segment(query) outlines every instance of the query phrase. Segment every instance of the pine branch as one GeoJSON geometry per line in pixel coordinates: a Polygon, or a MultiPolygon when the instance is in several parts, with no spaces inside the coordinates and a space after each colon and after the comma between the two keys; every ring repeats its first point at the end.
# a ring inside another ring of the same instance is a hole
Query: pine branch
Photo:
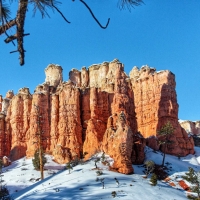
{"type": "Polygon", "coordinates": [[[6,31],[15,25],[16,25],[16,21],[17,20],[13,19],[11,20],[5,24],[1,26],[0,27],[0,35],[4,34],[5,32],[6,31]]]}
{"type": "MultiPolygon", "coordinates": [[[[16,39],[17,39],[17,34],[9,36],[3,41],[6,43],[8,43],[16,39]]],[[[31,35],[29,33],[27,34],[23,34],[23,38],[25,36],[31,35]]]]}

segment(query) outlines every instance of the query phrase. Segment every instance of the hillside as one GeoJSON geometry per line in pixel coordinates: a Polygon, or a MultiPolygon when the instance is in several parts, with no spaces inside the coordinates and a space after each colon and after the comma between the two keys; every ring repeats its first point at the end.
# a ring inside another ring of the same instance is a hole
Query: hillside
{"type": "MultiPolygon", "coordinates": [[[[97,177],[94,162],[92,159],[84,164],[80,164],[74,167],[70,174],[69,174],[68,170],[63,170],[64,166],[56,163],[52,161],[52,156],[46,155],[48,162],[45,166],[45,179],[42,181],[35,181],[40,177],[40,173],[34,170],[31,159],[27,159],[23,158],[13,162],[11,166],[3,168],[3,184],[6,184],[10,192],[14,199],[26,200],[31,199],[37,199],[48,200],[52,199],[73,200],[81,200],[85,199],[89,200],[100,199],[113,199],[111,192],[115,191],[118,195],[114,199],[135,200],[147,199],[150,200],[180,200],[187,199],[186,196],[187,192],[180,187],[178,183],[181,179],[181,176],[187,171],[189,166],[194,168],[196,170],[200,170],[200,148],[195,147],[195,155],[189,155],[178,159],[176,156],[166,155],[166,164],[167,162],[169,176],[171,180],[169,182],[159,181],[158,182],[157,186],[151,186],[148,179],[143,178],[144,173],[142,171],[145,169],[140,165],[134,165],[135,173],[131,175],[126,175],[107,170],[109,168],[97,162],[98,167],[102,169],[103,175],[97,177]],[[96,178],[104,178],[105,187],[103,190],[101,180],[97,181],[96,178]],[[119,182],[119,186],[116,184],[115,177],[119,182]],[[171,187],[169,184],[173,182],[175,186],[171,187]]],[[[161,152],[156,152],[146,146],[145,152],[147,160],[153,160],[156,164],[160,164],[162,160],[161,152]]],[[[106,157],[109,162],[114,162],[107,155],[106,157]]]]}

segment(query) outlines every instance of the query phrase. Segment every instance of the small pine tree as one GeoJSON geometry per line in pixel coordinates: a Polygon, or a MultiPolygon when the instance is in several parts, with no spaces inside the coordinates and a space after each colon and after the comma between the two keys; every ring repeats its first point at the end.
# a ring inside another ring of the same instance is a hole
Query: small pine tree
{"type": "MultiPolygon", "coordinates": [[[[39,150],[36,150],[34,154],[34,158],[32,160],[33,165],[36,170],[40,170],[40,161],[39,154],[39,150]]],[[[45,156],[43,152],[42,155],[42,160],[43,168],[44,166],[47,161],[46,157],[45,156]]]]}
{"type": "Polygon", "coordinates": [[[166,151],[167,145],[173,143],[171,142],[173,141],[169,140],[169,136],[173,134],[174,130],[174,128],[169,120],[166,124],[164,124],[158,132],[158,136],[159,135],[164,137],[164,140],[159,140],[159,143],[162,145],[164,145],[163,158],[162,163],[162,167],[164,166],[166,151]]]}
{"type": "Polygon", "coordinates": [[[189,168],[189,172],[185,173],[187,175],[181,177],[183,178],[195,186],[191,187],[192,192],[198,193],[197,194],[198,196],[199,197],[194,200],[200,200],[200,172],[198,172],[194,171],[194,169],[190,167],[189,168]]]}
{"type": "Polygon", "coordinates": [[[157,175],[154,173],[153,173],[150,180],[152,186],[156,186],[157,184],[157,175]]]}
{"type": "Polygon", "coordinates": [[[70,175],[70,171],[74,169],[73,168],[71,162],[68,162],[66,165],[66,169],[68,169],[70,175]]]}
{"type": "Polygon", "coordinates": [[[105,156],[105,152],[103,152],[103,154],[101,156],[101,161],[104,162],[105,162],[106,158],[105,156]]]}
{"type": "Polygon", "coordinates": [[[97,164],[100,160],[101,159],[97,157],[97,159],[96,157],[94,161],[95,163],[95,167],[97,170],[97,167],[98,169],[97,164]]]}

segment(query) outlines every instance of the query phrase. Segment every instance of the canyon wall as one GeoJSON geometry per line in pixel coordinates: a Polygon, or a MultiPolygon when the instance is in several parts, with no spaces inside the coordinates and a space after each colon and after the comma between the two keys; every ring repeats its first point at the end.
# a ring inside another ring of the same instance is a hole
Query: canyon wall
{"type": "Polygon", "coordinates": [[[97,65],[93,65],[88,68],[84,67],[81,70],[73,69],[69,72],[69,80],[63,83],[62,66],[50,64],[45,70],[46,78],[44,83],[37,86],[33,94],[31,95],[28,88],[22,88],[15,96],[11,90],[6,94],[6,98],[0,97],[0,156],[9,156],[13,161],[23,156],[32,157],[35,151],[38,147],[38,131],[42,136],[42,141],[43,149],[48,153],[53,155],[55,160],[60,163],[65,163],[80,157],[87,151],[86,159],[98,152],[103,151],[111,156],[115,161],[112,167],[122,173],[129,174],[135,172],[131,164],[142,164],[145,158],[144,149],[146,144],[155,149],[164,148],[158,145],[156,138],[158,130],[169,120],[175,129],[174,133],[170,139],[173,143],[167,146],[167,153],[184,156],[190,153],[194,153],[194,147],[193,140],[187,136],[186,132],[181,127],[178,122],[178,107],[175,88],[175,76],[167,70],[158,72],[153,68],[144,65],[141,69],[134,67],[128,76],[124,71],[124,65],[116,59],[111,62],[106,62],[97,65]]]}

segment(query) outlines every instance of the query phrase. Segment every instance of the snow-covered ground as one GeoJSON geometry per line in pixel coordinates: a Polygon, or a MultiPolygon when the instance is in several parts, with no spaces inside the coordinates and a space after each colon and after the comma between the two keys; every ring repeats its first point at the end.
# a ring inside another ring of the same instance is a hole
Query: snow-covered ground
{"type": "MultiPolygon", "coordinates": [[[[34,170],[31,159],[27,159],[23,158],[12,163],[12,165],[3,169],[3,179],[10,193],[14,199],[27,200],[31,199],[46,200],[56,199],[59,200],[92,200],[107,199],[105,200],[113,199],[111,194],[114,190],[117,195],[114,199],[133,200],[181,200],[186,199],[187,192],[182,189],[179,185],[178,182],[183,174],[188,171],[188,167],[193,167],[196,171],[200,171],[200,148],[195,147],[196,155],[189,155],[179,159],[174,156],[166,155],[166,161],[168,164],[170,182],[158,181],[157,186],[151,186],[149,182],[149,178],[145,179],[143,178],[144,172],[143,174],[144,167],[137,165],[133,165],[135,174],[131,175],[126,175],[113,172],[108,170],[108,167],[100,163],[97,163],[98,167],[102,169],[103,175],[97,177],[94,160],[92,160],[82,165],[76,165],[69,175],[69,171],[64,169],[64,165],[60,165],[53,162],[51,156],[47,155],[48,162],[45,166],[45,171],[44,173],[45,179],[41,181],[37,180],[40,176],[40,172],[34,170]],[[174,188],[169,185],[172,182],[174,183],[174,188]],[[103,189],[102,181],[105,185],[105,188],[103,189]],[[116,183],[116,179],[119,181],[119,185],[116,183]]],[[[146,150],[146,160],[152,160],[157,164],[161,164],[162,160],[162,156],[160,152],[155,153],[153,150],[147,147],[146,150]]]]}

